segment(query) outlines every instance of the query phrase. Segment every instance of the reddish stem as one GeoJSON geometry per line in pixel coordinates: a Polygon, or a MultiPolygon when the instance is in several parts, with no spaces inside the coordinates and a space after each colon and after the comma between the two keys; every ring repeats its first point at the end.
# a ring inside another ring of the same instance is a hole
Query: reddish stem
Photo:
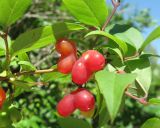
{"type": "Polygon", "coordinates": [[[140,98],[138,98],[138,97],[133,95],[127,91],[125,91],[125,94],[131,98],[136,100],[142,104],[147,105],[148,105],[148,102],[146,101],[147,97],[146,94],[144,97],[140,98]]]}
{"type": "Polygon", "coordinates": [[[117,2],[114,0],[112,0],[112,5],[113,3],[114,8],[111,14],[107,19],[102,28],[102,31],[104,31],[107,25],[108,25],[116,11],[120,4],[120,0],[117,1],[117,2]]]}

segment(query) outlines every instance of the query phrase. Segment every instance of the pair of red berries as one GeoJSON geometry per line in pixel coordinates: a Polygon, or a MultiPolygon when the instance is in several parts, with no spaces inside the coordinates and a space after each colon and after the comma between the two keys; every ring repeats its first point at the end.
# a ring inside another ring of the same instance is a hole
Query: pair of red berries
{"type": "Polygon", "coordinates": [[[2,90],[4,89],[0,87],[0,109],[2,107],[4,102],[6,99],[6,94],[4,90],[2,90]]]}
{"type": "Polygon", "coordinates": [[[64,39],[60,39],[62,40],[58,40],[56,44],[56,49],[61,55],[61,57],[58,63],[58,70],[59,72],[67,74],[71,72],[72,76],[72,81],[77,84],[80,85],[82,85],[87,82],[93,73],[100,70],[104,68],[105,64],[105,60],[104,56],[97,51],[95,50],[89,50],[84,53],[80,59],[76,61],[77,57],[76,52],[77,52],[75,43],[72,41],[64,39]]]}
{"type": "Polygon", "coordinates": [[[95,50],[89,50],[84,53],[83,53],[81,58],[77,61],[76,62],[73,67],[72,72],[72,78],[73,82],[79,85],[81,85],[87,82],[94,72],[98,71],[103,69],[105,65],[105,59],[103,55],[97,51],[95,50]]]}
{"type": "Polygon", "coordinates": [[[94,109],[95,105],[95,101],[94,97],[90,92],[83,88],[80,88],[75,91],[74,91],[67,95],[59,102],[57,106],[57,110],[60,116],[65,117],[69,116],[77,109],[78,109],[83,112],[88,112],[94,109]]]}
{"type": "Polygon", "coordinates": [[[62,55],[61,56],[59,60],[57,65],[58,69],[58,71],[65,74],[69,74],[72,70],[72,68],[77,59],[77,51],[75,43],[73,41],[65,39],[61,39],[59,40],[58,40],[56,44],[56,48],[57,52],[58,52],[62,55]]]}

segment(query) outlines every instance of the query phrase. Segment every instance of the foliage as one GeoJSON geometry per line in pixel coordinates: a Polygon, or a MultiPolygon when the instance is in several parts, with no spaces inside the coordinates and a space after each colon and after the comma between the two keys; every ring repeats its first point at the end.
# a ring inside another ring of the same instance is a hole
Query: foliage
{"type": "MultiPolygon", "coordinates": [[[[0,24],[1,28],[0,35],[0,58],[1,56],[0,67],[1,72],[0,77],[1,85],[5,90],[7,94],[7,99],[0,111],[0,127],[9,128],[15,127],[18,128],[39,128],[51,127],[58,128],[72,128],[76,127],[87,128],[128,127],[138,127],[145,121],[146,121],[141,128],[147,128],[153,126],[157,128],[159,121],[159,100],[158,98],[151,98],[148,102],[147,99],[152,77],[152,71],[158,70],[156,68],[151,71],[151,62],[149,57],[159,57],[158,55],[146,53],[144,51],[149,44],[154,40],[159,38],[160,30],[158,26],[145,40],[141,33],[131,21],[127,21],[127,24],[117,24],[124,20],[122,16],[115,16],[110,25],[107,24],[104,26],[106,19],[109,15],[110,10],[104,0],[95,0],[91,1],[87,0],[81,0],[77,1],[71,0],[51,0],[48,2],[39,1],[31,7],[31,1],[29,0],[22,1],[18,0],[11,1],[7,0],[0,0],[0,24]],[[70,92],[76,88],[75,84],[72,81],[71,76],[62,74],[57,71],[56,72],[58,55],[54,50],[54,46],[57,40],[64,37],[66,37],[76,41],[78,49],[79,57],[86,49],[94,49],[99,51],[106,57],[107,65],[102,71],[95,73],[93,78],[85,86],[94,93],[97,103],[97,107],[94,116],[89,119],[83,118],[77,110],[72,117],[65,118],[60,118],[55,110],[57,102],[64,95],[70,92]],[[17,20],[21,18],[30,6],[30,11],[25,16],[22,21],[17,22],[17,20]],[[37,5],[44,8],[38,13],[33,8],[37,5]],[[145,112],[158,117],[147,120],[150,116],[145,116],[145,112]],[[46,13],[49,9],[49,15],[45,21],[44,14],[41,18],[41,13],[46,13]],[[125,70],[126,74],[116,74],[120,70],[125,70]],[[137,100],[139,103],[126,98],[125,95],[137,100]],[[67,16],[59,21],[58,18],[63,15],[67,16]],[[139,118],[140,115],[144,116],[143,122],[139,118]],[[76,19],[69,15],[66,9],[73,15],[76,19]],[[56,8],[52,10],[52,6],[49,4],[52,4],[56,8]],[[31,24],[32,22],[32,27],[27,27],[31,24]],[[106,27],[103,32],[102,27],[106,27]],[[142,104],[147,105],[147,106],[140,105],[142,104]],[[56,13],[50,13],[53,11],[56,13]],[[21,29],[21,25],[24,27],[21,29]]],[[[151,87],[151,93],[154,97],[158,97],[154,92],[156,88],[151,87]]],[[[144,26],[148,25],[136,17],[144,26]]],[[[154,84],[160,84],[154,78],[154,84]]],[[[157,73],[153,72],[153,76],[156,77],[157,73]]]]}

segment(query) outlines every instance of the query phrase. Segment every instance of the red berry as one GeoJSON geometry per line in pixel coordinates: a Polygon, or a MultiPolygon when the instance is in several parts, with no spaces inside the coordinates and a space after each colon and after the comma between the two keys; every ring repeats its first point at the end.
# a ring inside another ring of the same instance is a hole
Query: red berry
{"type": "Polygon", "coordinates": [[[60,116],[61,115],[62,117],[66,117],[69,116],[74,112],[76,108],[74,104],[74,95],[70,94],[67,95],[59,102],[57,106],[57,110],[60,116]]]}
{"type": "Polygon", "coordinates": [[[4,90],[2,90],[4,89],[0,87],[0,108],[1,108],[3,104],[6,99],[6,94],[4,90]]]}
{"type": "Polygon", "coordinates": [[[80,85],[82,85],[88,81],[92,73],[90,72],[92,71],[87,70],[87,69],[82,59],[81,59],[77,61],[74,65],[72,69],[72,81],[77,84],[80,85]]]}
{"type": "Polygon", "coordinates": [[[68,56],[70,54],[74,54],[72,53],[76,54],[76,46],[74,42],[70,40],[65,39],[61,39],[57,41],[56,46],[56,50],[63,56],[68,56]]]}
{"type": "Polygon", "coordinates": [[[87,69],[88,69],[93,72],[98,71],[104,68],[105,64],[105,59],[103,55],[97,51],[95,50],[88,50],[87,52],[83,53],[82,57],[84,58],[86,63],[87,69]]]}
{"type": "Polygon", "coordinates": [[[73,66],[76,61],[76,57],[72,54],[70,54],[70,55],[64,58],[61,58],[58,63],[57,65],[59,73],[60,72],[66,74],[70,73],[72,70],[73,66]]]}
{"type": "Polygon", "coordinates": [[[90,92],[85,89],[80,88],[82,89],[78,89],[74,95],[75,95],[75,99],[74,104],[75,102],[75,107],[79,109],[81,111],[85,111],[83,112],[89,111],[95,107],[95,101],[94,97],[90,92]]]}

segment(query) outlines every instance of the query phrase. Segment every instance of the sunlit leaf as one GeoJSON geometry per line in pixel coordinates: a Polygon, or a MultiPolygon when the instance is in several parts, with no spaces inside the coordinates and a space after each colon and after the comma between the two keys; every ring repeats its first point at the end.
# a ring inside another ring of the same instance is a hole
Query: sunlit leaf
{"type": "Polygon", "coordinates": [[[106,1],[104,0],[63,0],[63,1],[65,5],[72,15],[76,17],[79,21],[88,25],[96,26],[96,27],[98,26],[99,27],[103,25],[108,15],[108,10],[106,5],[106,1]]]}
{"type": "Polygon", "coordinates": [[[22,17],[26,10],[32,2],[32,0],[0,0],[0,25],[7,27],[15,22],[21,17],[22,17]]]}
{"type": "Polygon", "coordinates": [[[101,92],[103,95],[106,102],[109,114],[112,121],[115,119],[116,115],[117,114],[120,107],[123,95],[125,90],[128,85],[129,84],[130,84],[135,80],[136,76],[135,74],[118,74],[111,72],[109,72],[105,70],[102,71],[98,72],[97,72],[95,76],[99,87],[101,92]]]}
{"type": "Polygon", "coordinates": [[[125,54],[127,51],[127,47],[126,43],[115,36],[108,33],[109,32],[100,31],[96,30],[98,31],[93,31],[87,34],[86,37],[88,36],[95,35],[101,35],[106,37],[114,41],[119,47],[123,52],[125,54]]]}
{"type": "Polygon", "coordinates": [[[160,26],[158,27],[154,30],[153,29],[153,33],[152,31],[149,36],[147,38],[143,43],[140,49],[140,51],[143,51],[146,47],[147,46],[153,41],[156,39],[160,38],[160,26]]]}

